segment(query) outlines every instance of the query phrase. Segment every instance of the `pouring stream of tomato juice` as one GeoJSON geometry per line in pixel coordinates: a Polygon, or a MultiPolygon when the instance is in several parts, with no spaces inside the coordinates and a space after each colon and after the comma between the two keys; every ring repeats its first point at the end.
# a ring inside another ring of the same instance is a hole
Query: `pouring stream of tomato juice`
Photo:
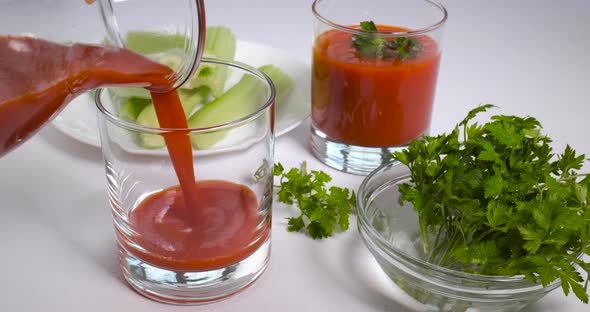
{"type": "MultiPolygon", "coordinates": [[[[79,44],[65,45],[28,37],[0,36],[0,158],[31,136],[56,115],[75,97],[89,90],[104,86],[140,85],[150,90],[160,126],[164,128],[188,129],[187,121],[176,90],[163,93],[174,83],[175,75],[171,69],[127,49],[79,44]]],[[[257,196],[247,187],[233,183],[221,181],[195,181],[191,143],[187,132],[169,132],[163,135],[179,184],[151,195],[134,208],[129,218],[139,236],[138,241],[146,251],[138,256],[155,265],[172,269],[197,270],[223,267],[243,259],[259,247],[249,243],[257,225],[257,196]],[[160,246],[178,246],[171,249],[160,246]],[[174,244],[181,239],[184,244],[174,244]]]]}

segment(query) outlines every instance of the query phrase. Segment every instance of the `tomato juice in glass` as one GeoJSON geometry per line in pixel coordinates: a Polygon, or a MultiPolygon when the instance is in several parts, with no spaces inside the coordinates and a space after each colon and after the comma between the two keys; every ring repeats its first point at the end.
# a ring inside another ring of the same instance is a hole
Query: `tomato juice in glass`
{"type": "Polygon", "coordinates": [[[418,139],[429,131],[441,55],[440,38],[441,27],[446,17],[446,10],[434,1],[413,1],[401,0],[389,1],[371,0],[360,2],[344,0],[345,3],[329,0],[316,0],[313,7],[315,16],[311,82],[312,86],[312,116],[311,145],[314,155],[329,166],[351,173],[365,174],[376,168],[386,159],[388,154],[398,148],[402,148],[413,140],[418,139]],[[373,57],[363,54],[354,43],[356,36],[368,36],[389,43],[400,38],[414,41],[419,50],[410,57],[373,57]],[[359,23],[372,20],[377,26],[377,31],[369,33],[360,29],[359,23]]]}
{"type": "MultiPolygon", "coordinates": [[[[124,278],[140,293],[155,300],[178,304],[202,303],[225,298],[251,284],[264,270],[269,258],[272,190],[274,90],[268,78],[255,69],[243,64],[207,60],[216,66],[227,67],[236,79],[246,75],[257,81],[256,88],[249,92],[257,94],[255,107],[244,116],[219,124],[211,124],[205,129],[189,129],[186,116],[176,89],[194,72],[200,60],[204,41],[204,13],[201,0],[186,4],[200,13],[184,10],[187,14],[194,13],[187,21],[198,20],[189,28],[181,27],[188,32],[186,39],[160,51],[159,56],[167,55],[169,48],[178,59],[180,65],[174,68],[158,63],[154,55],[143,55],[122,46],[109,46],[93,41],[84,43],[67,36],[67,24],[55,24],[57,28],[63,27],[67,43],[46,39],[42,32],[24,33],[29,25],[14,23],[16,30],[0,36],[0,157],[19,146],[55,117],[76,96],[92,97],[82,93],[99,87],[132,86],[144,87],[150,91],[160,128],[148,128],[117,117],[123,101],[110,98],[109,89],[97,91],[97,105],[108,189],[124,278]],[[139,135],[154,135],[163,141],[160,150],[151,150],[139,145],[139,135]],[[193,152],[193,142],[211,141],[211,136],[223,139],[206,150],[193,152]]],[[[57,10],[48,9],[44,16],[57,17],[68,14],[68,4],[58,1],[50,4],[57,10]]],[[[18,1],[8,0],[10,14],[25,17],[29,6],[18,1]]],[[[159,14],[167,18],[182,16],[173,10],[159,10],[149,24],[157,29],[162,20],[156,19],[159,14]]],[[[118,23],[122,39],[127,31],[141,31],[149,28],[126,28],[127,23],[118,23]]],[[[141,8],[162,4],[157,0],[143,1],[141,8]]],[[[167,36],[166,32],[149,32],[154,36],[167,36]]]]}
{"type": "MultiPolygon", "coordinates": [[[[127,122],[116,116],[121,103],[113,88],[102,89],[97,92],[96,100],[99,111],[99,126],[110,200],[124,274],[131,285],[141,293],[155,300],[180,304],[198,304],[222,299],[237,292],[253,282],[265,269],[270,256],[270,242],[274,141],[274,89],[269,79],[256,69],[236,62],[213,60],[202,60],[217,68],[226,67],[233,82],[246,76],[257,81],[249,91],[258,101],[247,114],[234,120],[201,128],[188,128],[187,123],[168,123],[169,107],[163,106],[167,117],[162,119],[156,105],[160,127],[154,128],[127,122]],[[140,137],[164,138],[166,147],[146,149],[140,137]],[[198,149],[195,144],[214,137],[219,139],[207,148],[198,149]]],[[[153,98],[155,103],[162,100],[169,95],[161,94],[153,98]]]]}

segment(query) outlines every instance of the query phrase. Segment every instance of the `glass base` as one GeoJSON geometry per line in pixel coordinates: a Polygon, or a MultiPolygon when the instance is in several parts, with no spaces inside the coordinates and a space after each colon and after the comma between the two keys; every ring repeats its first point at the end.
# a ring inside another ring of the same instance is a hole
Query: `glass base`
{"type": "Polygon", "coordinates": [[[223,299],[235,294],[255,281],[266,269],[270,256],[270,236],[256,251],[244,260],[224,268],[214,270],[193,272],[177,271],[155,267],[139,259],[122,247],[119,247],[120,261],[125,279],[139,293],[153,300],[165,303],[181,305],[193,305],[209,303],[223,299]]]}
{"type": "Polygon", "coordinates": [[[410,144],[384,148],[378,147],[366,147],[334,142],[330,141],[329,137],[324,133],[312,125],[311,128],[311,139],[310,139],[312,154],[321,161],[328,166],[341,171],[353,174],[362,175],[366,175],[381,165],[390,161],[391,159],[389,155],[392,153],[406,148],[410,144]]]}

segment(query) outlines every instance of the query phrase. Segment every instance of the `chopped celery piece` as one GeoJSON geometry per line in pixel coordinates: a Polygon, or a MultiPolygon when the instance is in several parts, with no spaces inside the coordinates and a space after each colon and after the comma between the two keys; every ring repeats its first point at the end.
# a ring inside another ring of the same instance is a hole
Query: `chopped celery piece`
{"type": "Polygon", "coordinates": [[[122,88],[112,88],[108,90],[118,97],[125,98],[133,97],[138,98],[146,99],[147,100],[151,99],[150,93],[147,89],[140,87],[126,87],[122,88]]]}
{"type": "MultiPolygon", "coordinates": [[[[255,111],[262,103],[266,98],[266,94],[265,89],[260,87],[262,83],[259,79],[251,75],[246,75],[239,82],[226,92],[214,100],[206,104],[188,119],[188,124],[190,128],[202,128],[227,123],[247,116],[255,111]]],[[[275,66],[270,65],[266,65],[258,68],[272,79],[276,91],[275,102],[284,101],[286,97],[290,92],[293,86],[293,81],[287,74],[275,66]]],[[[227,135],[227,131],[218,131],[205,134],[191,136],[191,140],[194,148],[199,149],[207,149],[222,139],[227,135]]]]}
{"type": "MultiPolygon", "coordinates": [[[[161,63],[172,68],[179,68],[183,60],[182,53],[162,53],[168,50],[175,50],[180,51],[184,50],[185,42],[185,38],[180,35],[156,33],[157,32],[128,32],[125,42],[126,47],[141,54],[151,55],[161,63]]],[[[233,60],[236,49],[236,39],[235,35],[229,28],[222,26],[209,26],[207,28],[204,52],[204,57],[233,60]]],[[[206,86],[211,89],[212,95],[216,97],[221,95],[224,90],[226,81],[230,72],[228,66],[220,66],[213,64],[209,64],[201,63],[198,68],[192,79],[186,82],[181,88],[186,89],[194,89],[202,86],[206,86]]],[[[148,93],[145,97],[149,97],[148,93]]]]}
{"type": "MultiPolygon", "coordinates": [[[[221,26],[211,26],[207,28],[207,33],[204,51],[204,57],[224,59],[232,60],[234,58],[236,49],[236,39],[234,34],[229,28],[221,26]]],[[[226,66],[220,66],[215,64],[205,63],[201,63],[193,79],[187,82],[185,87],[190,88],[194,88],[202,86],[206,86],[210,88],[214,97],[218,97],[224,92],[225,84],[230,73],[230,68],[226,66]]]]}
{"type": "MultiPolygon", "coordinates": [[[[189,116],[193,110],[209,96],[210,91],[207,87],[203,87],[196,89],[179,89],[178,92],[181,103],[186,116],[189,116]]],[[[155,128],[159,126],[154,105],[150,101],[137,117],[135,121],[137,124],[149,127],[155,128]]],[[[141,145],[146,148],[153,149],[163,148],[165,144],[163,137],[159,135],[147,134],[139,134],[139,140],[141,145]]]]}
{"type": "Polygon", "coordinates": [[[131,31],[127,33],[125,41],[126,48],[138,53],[146,55],[149,54],[154,54],[162,52],[166,50],[175,49],[179,49],[184,50],[186,38],[179,34],[170,34],[153,32],[131,31]]]}
{"type": "Polygon", "coordinates": [[[204,54],[209,57],[213,57],[232,60],[235,56],[236,44],[236,38],[234,33],[229,28],[222,26],[209,26],[207,29],[205,45],[204,50],[204,54]]]}
{"type": "Polygon", "coordinates": [[[269,77],[272,81],[275,86],[275,106],[280,106],[286,100],[293,88],[293,81],[291,77],[286,73],[277,67],[273,65],[265,65],[259,68],[259,69],[269,77]]]}
{"type": "Polygon", "coordinates": [[[122,104],[120,108],[118,113],[118,117],[126,121],[131,122],[135,122],[138,116],[142,111],[145,107],[151,104],[151,100],[143,98],[135,97],[130,97],[122,104]]]}

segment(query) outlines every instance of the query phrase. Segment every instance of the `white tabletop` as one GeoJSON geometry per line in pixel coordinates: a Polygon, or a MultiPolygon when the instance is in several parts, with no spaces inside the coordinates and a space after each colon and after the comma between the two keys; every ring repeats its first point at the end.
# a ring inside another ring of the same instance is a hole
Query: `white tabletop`
{"type": "MultiPolygon", "coordinates": [[[[293,212],[283,205],[274,205],[271,261],[267,271],[249,288],[235,296],[220,302],[202,306],[182,307],[156,303],[137,294],[123,281],[116,258],[114,234],[106,198],[106,184],[100,150],[69,138],[51,126],[46,126],[39,134],[17,149],[0,159],[0,193],[2,216],[0,220],[0,311],[294,311],[412,311],[411,303],[384,275],[362,243],[354,226],[347,232],[326,240],[314,241],[302,234],[287,232],[285,218],[293,212]]],[[[475,105],[489,102],[498,105],[497,113],[531,115],[539,119],[559,151],[568,143],[579,152],[590,156],[590,79],[587,75],[590,71],[590,1],[514,0],[446,0],[450,15],[443,43],[444,49],[431,132],[447,131],[475,105]]],[[[298,59],[310,64],[311,24],[311,0],[208,0],[208,23],[230,26],[240,39],[258,42],[286,50],[298,59]]],[[[276,141],[276,159],[289,168],[306,159],[310,168],[324,170],[333,176],[335,184],[356,189],[363,177],[337,172],[323,165],[312,156],[307,145],[309,121],[305,121],[301,126],[276,141]]],[[[558,289],[530,307],[526,311],[589,311],[590,307],[581,303],[571,294],[567,298],[558,289]]]]}

